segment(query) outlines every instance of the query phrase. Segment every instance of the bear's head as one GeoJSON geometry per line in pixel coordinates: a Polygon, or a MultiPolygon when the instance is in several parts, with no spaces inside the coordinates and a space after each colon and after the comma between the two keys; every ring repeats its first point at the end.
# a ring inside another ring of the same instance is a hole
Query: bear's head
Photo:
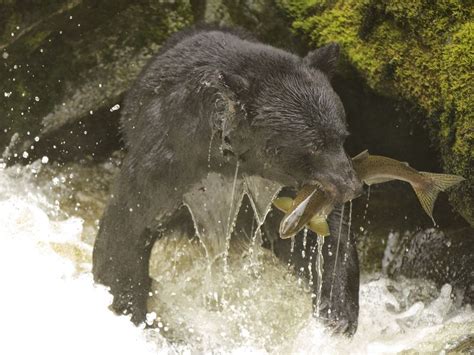
{"type": "Polygon", "coordinates": [[[257,73],[253,72],[248,78],[239,74],[221,73],[220,78],[228,91],[231,111],[243,117],[234,119],[223,134],[242,162],[242,166],[252,172],[277,181],[283,184],[298,187],[307,184],[318,184],[338,202],[350,200],[359,194],[362,186],[353,169],[351,160],[346,153],[343,146],[348,134],[344,108],[340,99],[331,86],[330,81],[338,60],[339,48],[334,43],[308,53],[305,58],[292,61],[286,59],[276,60],[273,67],[267,63],[263,63],[267,68],[257,73]]]}

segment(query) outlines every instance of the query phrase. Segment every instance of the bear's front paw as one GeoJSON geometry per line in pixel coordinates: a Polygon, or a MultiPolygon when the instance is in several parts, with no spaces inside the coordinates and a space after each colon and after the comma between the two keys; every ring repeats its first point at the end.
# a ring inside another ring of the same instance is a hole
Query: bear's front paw
{"type": "Polygon", "coordinates": [[[147,297],[142,293],[122,292],[124,293],[115,294],[113,302],[111,306],[112,310],[116,313],[122,315],[127,315],[131,314],[131,320],[136,326],[144,322],[146,317],[147,310],[146,303],[147,297]]]}
{"type": "Polygon", "coordinates": [[[323,301],[319,308],[319,315],[317,318],[334,334],[341,334],[349,337],[354,335],[357,329],[358,322],[357,321],[357,314],[354,314],[354,310],[350,309],[348,312],[344,312],[344,308],[337,307],[337,305],[330,306],[328,303],[323,301]]]}

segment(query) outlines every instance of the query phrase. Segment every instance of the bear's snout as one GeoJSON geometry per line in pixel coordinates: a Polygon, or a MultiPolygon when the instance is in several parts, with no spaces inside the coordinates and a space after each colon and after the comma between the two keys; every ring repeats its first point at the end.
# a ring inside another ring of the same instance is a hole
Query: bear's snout
{"type": "Polygon", "coordinates": [[[340,154],[330,154],[320,157],[314,165],[314,171],[309,174],[309,179],[304,183],[319,185],[330,197],[337,204],[343,203],[351,200],[361,195],[363,189],[363,184],[357,176],[352,166],[352,163],[343,150],[341,150],[340,154]]]}

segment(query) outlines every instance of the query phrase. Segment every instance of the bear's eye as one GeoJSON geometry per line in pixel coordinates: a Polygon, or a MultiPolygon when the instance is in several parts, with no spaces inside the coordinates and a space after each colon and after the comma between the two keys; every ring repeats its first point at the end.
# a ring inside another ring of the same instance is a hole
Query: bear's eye
{"type": "Polygon", "coordinates": [[[310,146],[308,147],[306,151],[312,156],[316,156],[319,155],[324,146],[323,142],[315,142],[310,146]]]}

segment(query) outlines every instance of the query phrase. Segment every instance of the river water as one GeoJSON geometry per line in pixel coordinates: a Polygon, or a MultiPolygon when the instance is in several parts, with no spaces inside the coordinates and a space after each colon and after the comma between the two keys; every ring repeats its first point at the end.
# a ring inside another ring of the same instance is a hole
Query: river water
{"type": "Polygon", "coordinates": [[[451,285],[438,288],[427,280],[391,279],[380,273],[363,274],[361,280],[359,328],[353,339],[331,336],[311,317],[311,297],[305,281],[294,276],[267,251],[252,243],[238,242],[232,243],[225,265],[217,261],[210,266],[201,242],[174,234],[156,243],[149,271],[154,280],[152,295],[149,300],[149,322],[154,321],[157,327],[153,329],[136,328],[124,317],[117,316],[107,309],[112,299],[105,288],[93,283],[91,273],[91,251],[100,216],[108,196],[109,187],[118,166],[114,160],[100,165],[74,164],[55,166],[44,159],[26,167],[5,167],[0,164],[0,265],[2,284],[0,299],[2,304],[0,354],[91,354],[100,353],[123,354],[180,354],[209,353],[301,354],[328,353],[379,354],[433,352],[447,352],[474,334],[474,313],[470,306],[461,306],[453,303],[451,285]]]}

